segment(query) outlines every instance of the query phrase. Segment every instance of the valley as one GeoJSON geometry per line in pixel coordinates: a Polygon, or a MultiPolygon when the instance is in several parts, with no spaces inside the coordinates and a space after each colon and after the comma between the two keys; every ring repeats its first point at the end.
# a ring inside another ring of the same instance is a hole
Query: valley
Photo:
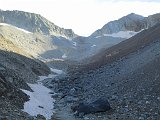
{"type": "Polygon", "coordinates": [[[160,120],[159,106],[160,96],[159,90],[160,86],[159,82],[160,78],[159,74],[160,68],[160,15],[159,13],[145,17],[132,13],[117,20],[108,23],[87,37],[80,36],[76,34],[70,29],[65,29],[60,27],[38,14],[14,10],[12,11],[5,11],[1,10],[0,13],[0,107],[0,120],[85,120],[160,120]]]}

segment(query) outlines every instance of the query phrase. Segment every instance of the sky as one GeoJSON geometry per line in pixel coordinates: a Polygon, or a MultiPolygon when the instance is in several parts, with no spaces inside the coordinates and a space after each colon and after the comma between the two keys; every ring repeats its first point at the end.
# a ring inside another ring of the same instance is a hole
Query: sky
{"type": "Polygon", "coordinates": [[[0,0],[0,9],[5,10],[18,10],[30,12],[40,14],[57,25],[61,27],[69,29],[73,29],[76,34],[84,36],[87,36],[91,34],[98,29],[99,29],[109,22],[120,18],[128,14],[133,13],[134,13],[145,16],[151,15],[160,12],[160,0],[0,0]]]}

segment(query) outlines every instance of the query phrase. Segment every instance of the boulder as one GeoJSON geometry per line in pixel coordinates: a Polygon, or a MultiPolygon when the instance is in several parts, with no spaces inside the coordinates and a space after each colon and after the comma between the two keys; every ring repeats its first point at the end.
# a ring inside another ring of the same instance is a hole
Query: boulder
{"type": "Polygon", "coordinates": [[[86,115],[84,114],[96,113],[101,112],[105,112],[111,109],[111,107],[107,99],[103,98],[100,98],[94,101],[95,102],[87,103],[80,103],[79,105],[73,106],[71,108],[73,111],[77,113],[77,115],[82,114],[86,115]]]}

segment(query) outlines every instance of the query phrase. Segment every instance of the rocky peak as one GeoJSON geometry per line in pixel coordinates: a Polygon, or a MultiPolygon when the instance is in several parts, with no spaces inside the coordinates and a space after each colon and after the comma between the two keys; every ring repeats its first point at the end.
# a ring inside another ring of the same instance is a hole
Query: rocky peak
{"type": "Polygon", "coordinates": [[[130,18],[135,20],[138,19],[139,20],[140,19],[144,19],[144,17],[140,15],[133,13],[131,13],[126,16],[122,17],[122,19],[125,18],[130,18]]]}
{"type": "Polygon", "coordinates": [[[91,35],[94,36],[98,36],[98,35],[100,36],[104,34],[109,34],[116,33],[120,31],[133,31],[137,32],[144,28],[145,26],[144,21],[144,17],[136,14],[134,13],[132,13],[119,19],[114,21],[112,21],[103,26],[102,28],[96,31],[91,35]]]}
{"type": "Polygon", "coordinates": [[[61,28],[48,20],[42,16],[41,15],[27,12],[19,11],[16,10],[12,11],[2,11],[1,9],[0,14],[0,22],[10,24],[15,26],[26,30],[30,32],[38,32],[47,35],[51,35],[64,37],[69,39],[73,39],[74,38],[78,36],[70,29],[67,29],[61,28]]]}

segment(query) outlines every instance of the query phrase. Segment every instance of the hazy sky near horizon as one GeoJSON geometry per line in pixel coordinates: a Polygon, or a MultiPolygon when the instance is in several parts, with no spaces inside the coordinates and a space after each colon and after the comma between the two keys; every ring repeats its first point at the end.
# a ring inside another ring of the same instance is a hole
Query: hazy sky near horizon
{"type": "Polygon", "coordinates": [[[160,12],[160,0],[0,0],[0,9],[5,10],[20,10],[24,11],[37,13],[40,14],[48,19],[57,25],[61,27],[68,28],[70,28],[74,30],[74,32],[80,35],[87,36],[94,32],[96,30],[100,28],[108,22],[111,21],[118,19],[121,17],[131,13],[134,13],[146,16],[160,12]]]}

